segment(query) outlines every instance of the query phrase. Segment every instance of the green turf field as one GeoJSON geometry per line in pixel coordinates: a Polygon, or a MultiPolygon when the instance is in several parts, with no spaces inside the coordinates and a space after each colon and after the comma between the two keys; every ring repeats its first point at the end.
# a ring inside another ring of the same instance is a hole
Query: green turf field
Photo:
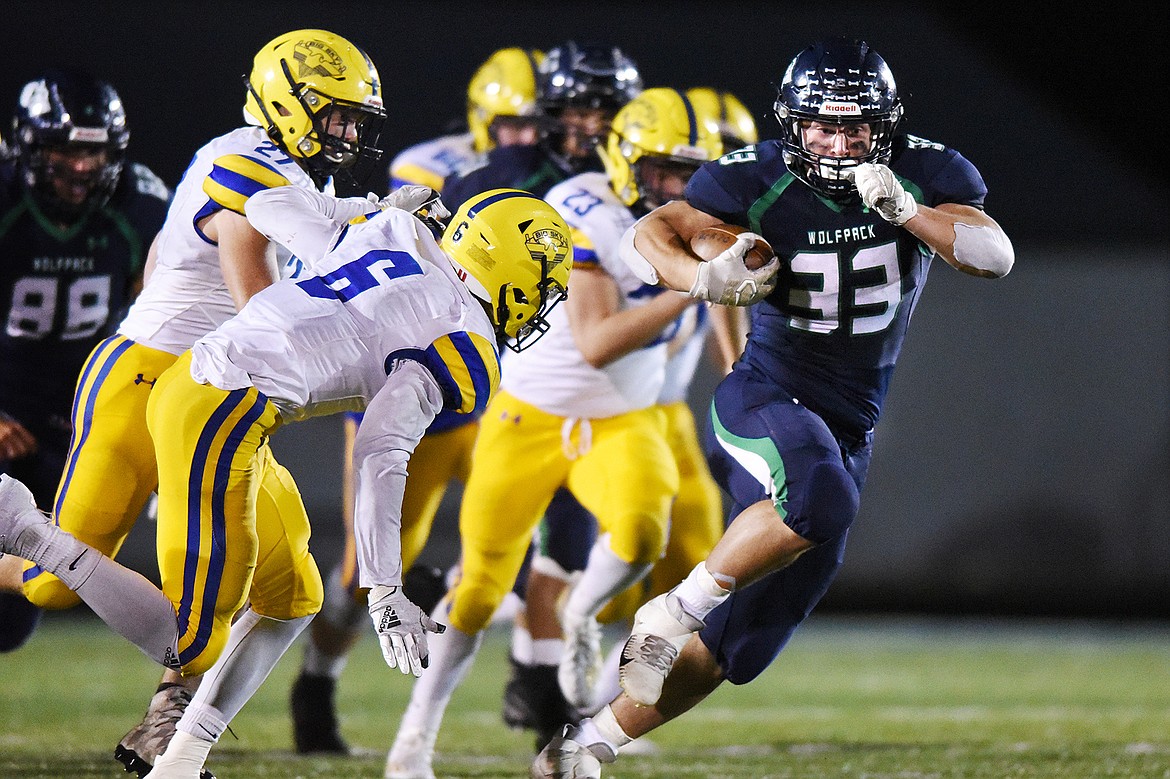
{"type": "MultiPolygon", "coordinates": [[[[856,777],[902,779],[935,777],[1170,777],[1170,625],[856,619],[815,615],[780,658],[756,683],[740,688],[724,687],[689,715],[655,732],[656,755],[623,757],[604,774],[608,777],[760,779],[767,777],[856,777]]],[[[0,656],[0,777],[125,777],[109,756],[117,740],[141,715],[159,672],[143,656],[92,618],[54,616],[18,653],[0,656]]],[[[408,679],[385,667],[371,633],[359,646],[341,682],[343,732],[362,753],[350,759],[301,758],[291,754],[286,698],[301,652],[295,647],[232,725],[238,741],[228,734],[213,751],[208,766],[222,779],[261,777],[378,777],[409,691],[408,679]]],[[[505,633],[494,628],[467,681],[456,693],[439,739],[435,768],[438,777],[524,777],[531,754],[531,736],[506,730],[499,718],[499,698],[506,676],[505,633]]]]}

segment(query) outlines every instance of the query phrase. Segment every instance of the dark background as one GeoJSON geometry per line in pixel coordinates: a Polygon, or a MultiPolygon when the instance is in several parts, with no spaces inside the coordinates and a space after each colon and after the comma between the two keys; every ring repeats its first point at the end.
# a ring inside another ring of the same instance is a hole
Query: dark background
{"type": "MultiPolygon", "coordinates": [[[[463,114],[466,80],[491,51],[509,45],[548,48],[568,39],[613,41],[639,63],[647,86],[712,86],[733,91],[752,110],[765,138],[775,134],[770,105],[786,64],[803,45],[830,33],[864,36],[891,64],[908,111],[903,130],[955,147],[978,167],[991,189],[986,206],[1015,242],[1018,263],[1009,278],[989,284],[960,275],[939,263],[918,309],[878,434],[876,456],[844,569],[824,608],[1170,617],[1170,228],[1170,194],[1163,128],[1168,101],[1164,67],[1154,59],[1165,34],[1142,10],[1122,4],[1099,10],[1042,5],[870,3],[656,2],[307,3],[118,3],[116,11],[73,2],[5,4],[5,66],[0,72],[0,106],[13,106],[20,85],[53,64],[83,67],[113,82],[125,101],[132,128],[132,154],[174,186],[194,151],[212,137],[242,124],[241,78],[257,48],[289,28],[322,27],[343,34],[368,51],[381,73],[389,119],[382,143],[388,154],[435,135],[463,114]]],[[[325,566],[336,557],[339,540],[340,423],[326,418],[283,430],[273,445],[298,479],[315,523],[314,549],[325,566]]],[[[456,553],[452,516],[458,491],[447,500],[428,560],[446,564],[456,553]]],[[[715,376],[707,372],[693,389],[694,408],[704,414],[715,376]]],[[[149,530],[124,552],[149,568],[149,530]]]]}

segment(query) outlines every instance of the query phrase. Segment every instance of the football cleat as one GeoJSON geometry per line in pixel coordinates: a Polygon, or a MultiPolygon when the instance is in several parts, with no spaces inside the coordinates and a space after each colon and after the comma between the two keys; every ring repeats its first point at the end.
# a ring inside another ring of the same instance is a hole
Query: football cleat
{"type": "Polygon", "coordinates": [[[582,745],[572,737],[577,734],[572,726],[565,726],[561,734],[553,738],[535,758],[530,768],[530,778],[535,779],[601,779],[601,763],[611,763],[617,758],[605,744],[582,745]]]}
{"type": "Polygon", "coordinates": [[[563,619],[563,628],[565,643],[564,653],[558,669],[558,682],[561,690],[570,705],[579,708],[585,708],[592,702],[594,687],[601,673],[602,661],[600,648],[601,630],[594,617],[572,617],[566,614],[563,619]]]}
{"type": "Polygon", "coordinates": [[[399,732],[388,755],[383,779],[435,779],[432,764],[437,733],[427,733],[417,729],[406,729],[399,732]]]}
{"type": "Polygon", "coordinates": [[[336,680],[326,676],[310,675],[302,672],[295,681],[290,694],[290,707],[292,716],[295,751],[300,754],[331,754],[348,755],[350,749],[340,734],[335,702],[336,680]]]}
{"type": "Polygon", "coordinates": [[[692,633],[700,629],[704,624],[683,611],[672,591],[649,601],[636,611],[632,632],[622,651],[619,668],[619,683],[628,696],[636,703],[648,706],[656,704],[661,695],[663,684],[680,652],[692,633]]]}
{"type": "Polygon", "coordinates": [[[576,710],[568,704],[559,686],[556,666],[546,665],[524,665],[509,657],[511,675],[504,689],[502,714],[505,724],[514,729],[526,729],[535,731],[537,752],[562,730],[565,724],[576,725],[580,718],[576,710]]]}
{"type": "MultiPolygon", "coordinates": [[[[193,697],[193,691],[177,684],[162,685],[152,698],[142,721],[128,732],[120,741],[114,752],[115,759],[122,764],[127,773],[134,773],[141,779],[149,774],[155,761],[165,750],[175,732],[177,724],[193,697]]],[[[216,779],[212,773],[204,769],[200,773],[200,779],[216,779]]]]}

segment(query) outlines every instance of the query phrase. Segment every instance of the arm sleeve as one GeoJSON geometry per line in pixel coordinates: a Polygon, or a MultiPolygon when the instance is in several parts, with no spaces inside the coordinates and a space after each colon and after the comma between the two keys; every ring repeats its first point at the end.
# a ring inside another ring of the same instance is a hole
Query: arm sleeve
{"type": "Polygon", "coordinates": [[[354,444],[354,467],[356,475],[354,526],[361,586],[367,588],[376,585],[398,586],[402,584],[401,538],[400,534],[402,505],[407,476],[407,464],[415,448],[433,419],[443,407],[442,392],[434,377],[422,364],[413,360],[400,360],[366,410],[354,444]]]}
{"type": "Polygon", "coordinates": [[[334,245],[340,231],[350,220],[377,208],[365,198],[353,198],[339,199],[314,190],[295,186],[281,186],[255,192],[246,200],[245,213],[251,225],[271,240],[279,243],[295,255],[311,263],[320,260],[334,245]]]}

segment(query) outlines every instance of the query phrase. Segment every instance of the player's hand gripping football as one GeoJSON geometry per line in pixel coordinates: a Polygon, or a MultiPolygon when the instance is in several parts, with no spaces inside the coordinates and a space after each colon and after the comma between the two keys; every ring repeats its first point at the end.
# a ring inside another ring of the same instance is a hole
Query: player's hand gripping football
{"type": "Polygon", "coordinates": [[[744,263],[744,256],[759,237],[756,233],[744,232],[738,235],[734,243],[726,250],[708,261],[699,263],[695,279],[688,294],[693,297],[724,305],[746,306],[763,299],[775,289],[779,260],[775,257],[757,270],[749,270],[744,263]]]}
{"type": "Polygon", "coordinates": [[[404,674],[412,674],[417,678],[428,665],[427,632],[442,633],[447,627],[434,621],[405,596],[401,586],[375,585],[368,594],[369,611],[374,624],[385,661],[392,668],[397,668],[404,674]]]}
{"type": "Polygon", "coordinates": [[[853,173],[854,183],[862,200],[867,207],[877,211],[882,218],[895,225],[902,226],[917,214],[918,204],[897,179],[889,167],[883,164],[864,163],[857,165],[853,173]]]}

